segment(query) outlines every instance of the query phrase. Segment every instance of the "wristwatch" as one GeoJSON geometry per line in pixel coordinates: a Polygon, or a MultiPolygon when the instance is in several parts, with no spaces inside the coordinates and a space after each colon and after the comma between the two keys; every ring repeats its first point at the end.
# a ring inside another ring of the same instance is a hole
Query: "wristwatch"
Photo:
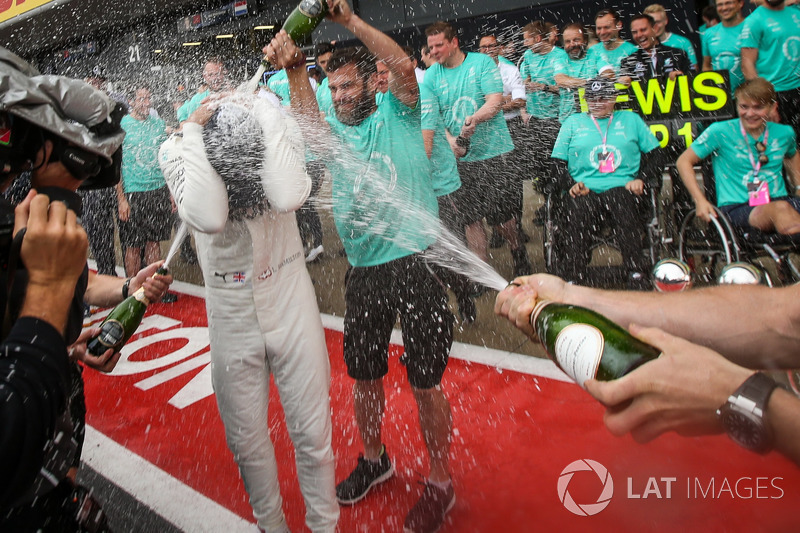
{"type": "Polygon", "coordinates": [[[755,373],[746,380],[728,399],[716,412],[730,438],[742,447],[758,453],[766,453],[772,449],[773,441],[773,436],[770,429],[765,420],[765,409],[772,392],[780,385],[763,373],[755,373]]]}

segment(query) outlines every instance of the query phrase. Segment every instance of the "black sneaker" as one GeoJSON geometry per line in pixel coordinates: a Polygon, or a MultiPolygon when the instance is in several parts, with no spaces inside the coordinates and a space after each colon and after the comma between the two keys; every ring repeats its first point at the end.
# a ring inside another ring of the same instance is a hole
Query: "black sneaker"
{"type": "Polygon", "coordinates": [[[439,530],[443,523],[446,515],[454,506],[456,500],[452,482],[446,491],[427,482],[423,482],[425,488],[420,498],[407,515],[404,525],[403,533],[433,533],[439,530]]]}
{"type": "Polygon", "coordinates": [[[357,466],[345,480],[339,483],[336,487],[336,494],[338,502],[345,505],[351,505],[363,499],[374,485],[381,483],[389,479],[394,473],[393,467],[384,446],[378,462],[373,462],[367,459],[360,453],[357,466]]]}

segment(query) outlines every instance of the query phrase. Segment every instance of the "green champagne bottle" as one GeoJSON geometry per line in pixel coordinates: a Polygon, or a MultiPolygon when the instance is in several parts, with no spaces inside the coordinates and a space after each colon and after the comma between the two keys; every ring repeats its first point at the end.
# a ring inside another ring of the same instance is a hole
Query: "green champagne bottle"
{"type": "Polygon", "coordinates": [[[623,376],[643,364],[659,357],[660,351],[654,347],[637,339],[620,326],[598,313],[582,307],[543,300],[538,302],[531,316],[531,324],[550,358],[568,375],[582,387],[584,382],[589,379],[610,381],[623,376]]]}
{"type": "Polygon", "coordinates": [[[328,11],[327,0],[301,0],[300,4],[290,13],[282,27],[295,43],[300,43],[309,36],[323,19],[328,11]]]}
{"type": "MultiPolygon", "coordinates": [[[[89,340],[87,347],[88,352],[95,356],[100,356],[109,349],[119,351],[134,333],[140,324],[150,302],[144,294],[144,287],[140,288],[116,306],[100,325],[100,331],[99,335],[89,340]]],[[[166,275],[168,270],[162,267],[156,271],[156,275],[166,275]]]]}

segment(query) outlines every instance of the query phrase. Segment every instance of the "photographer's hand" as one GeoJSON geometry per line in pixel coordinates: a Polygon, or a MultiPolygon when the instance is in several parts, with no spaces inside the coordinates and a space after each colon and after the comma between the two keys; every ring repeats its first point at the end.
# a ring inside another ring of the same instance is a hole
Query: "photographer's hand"
{"type": "Polygon", "coordinates": [[[64,331],[69,306],[73,296],[77,280],[85,268],[88,249],[88,235],[78,223],[76,215],[61,202],[50,203],[49,197],[31,191],[27,197],[15,210],[15,233],[26,227],[26,232],[21,246],[20,257],[28,272],[29,280],[25,299],[20,316],[30,316],[47,321],[59,331],[64,331]]]}

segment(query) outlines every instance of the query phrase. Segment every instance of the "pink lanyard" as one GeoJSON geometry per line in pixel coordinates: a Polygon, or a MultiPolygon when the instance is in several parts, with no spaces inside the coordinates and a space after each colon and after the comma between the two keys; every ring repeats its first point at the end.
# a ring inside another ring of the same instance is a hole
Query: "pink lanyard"
{"type": "MultiPolygon", "coordinates": [[[[761,167],[761,161],[754,158],[752,151],[750,147],[748,135],[740,119],[740,130],[745,142],[751,166],[753,170],[753,176],[754,180],[758,180],[758,174],[761,167]]],[[[762,143],[766,149],[768,141],[768,129],[766,123],[765,125],[762,143]]]]}
{"type": "Polygon", "coordinates": [[[601,137],[602,141],[603,151],[606,152],[607,140],[608,132],[613,119],[613,111],[610,116],[607,124],[605,133],[603,133],[596,118],[592,114],[590,117],[595,125],[597,130],[601,137]]]}

